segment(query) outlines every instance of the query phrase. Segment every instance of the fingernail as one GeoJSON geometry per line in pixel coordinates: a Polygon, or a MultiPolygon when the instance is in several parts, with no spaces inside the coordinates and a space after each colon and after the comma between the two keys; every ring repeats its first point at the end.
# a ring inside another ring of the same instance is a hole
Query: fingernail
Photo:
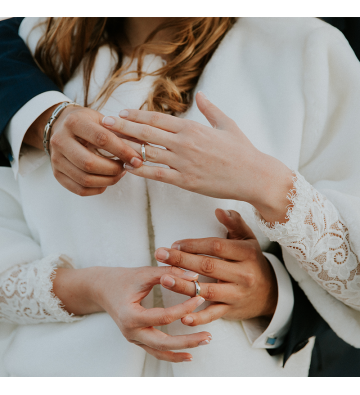
{"type": "Polygon", "coordinates": [[[172,244],[171,248],[175,249],[180,250],[180,244],[176,242],[172,244]]]}
{"type": "Polygon", "coordinates": [[[200,341],[202,342],[198,343],[199,347],[201,345],[206,345],[210,343],[210,340],[203,340],[205,341],[200,341]]]}
{"type": "Polygon", "coordinates": [[[202,297],[198,297],[198,300],[196,305],[199,306],[206,300],[202,297]]]}
{"type": "Polygon", "coordinates": [[[169,254],[168,251],[165,250],[160,248],[156,252],[156,258],[160,260],[165,260],[169,258],[169,254]]]}
{"type": "Polygon", "coordinates": [[[102,121],[103,124],[107,126],[113,126],[115,123],[115,119],[111,117],[107,116],[105,116],[102,121]]]}
{"type": "Polygon", "coordinates": [[[175,284],[175,280],[172,278],[168,276],[165,276],[163,279],[163,285],[167,286],[168,287],[173,287],[175,284]]]}
{"type": "Polygon", "coordinates": [[[190,316],[186,317],[185,318],[184,316],[183,323],[188,325],[189,324],[193,323],[194,319],[190,316]]]}
{"type": "Polygon", "coordinates": [[[193,280],[195,278],[198,276],[198,273],[196,273],[192,271],[185,271],[183,275],[187,277],[188,277],[193,280]]]}
{"type": "Polygon", "coordinates": [[[201,91],[196,92],[201,95],[206,99],[207,99],[206,95],[201,91]]]}
{"type": "Polygon", "coordinates": [[[130,170],[134,170],[134,167],[128,164],[124,163],[123,167],[125,168],[123,169],[130,170]]]}
{"type": "Polygon", "coordinates": [[[212,334],[208,335],[209,339],[212,340],[212,335],[210,335],[212,334]]]}
{"type": "Polygon", "coordinates": [[[135,167],[141,167],[141,166],[143,163],[143,161],[138,158],[134,157],[130,160],[130,164],[134,166],[135,167]]]}
{"type": "Polygon", "coordinates": [[[227,216],[230,217],[231,217],[231,212],[227,210],[224,210],[227,216]]]}
{"type": "Polygon", "coordinates": [[[189,359],[185,359],[182,361],[186,362],[190,362],[194,359],[190,358],[189,359]]]}
{"type": "Polygon", "coordinates": [[[123,110],[119,112],[119,116],[123,118],[127,118],[129,116],[129,112],[127,110],[123,110]]]}

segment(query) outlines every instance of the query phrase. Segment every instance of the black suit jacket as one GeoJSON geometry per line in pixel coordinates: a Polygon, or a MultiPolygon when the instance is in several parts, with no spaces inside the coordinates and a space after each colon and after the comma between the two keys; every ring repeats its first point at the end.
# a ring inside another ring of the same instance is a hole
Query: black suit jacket
{"type": "MultiPolygon", "coordinates": [[[[18,28],[23,18],[14,18],[0,22],[0,135],[2,134],[7,124],[13,116],[21,107],[38,94],[51,90],[60,91],[58,87],[40,70],[34,61],[27,47],[18,35],[18,28]]],[[[284,343],[280,348],[268,350],[271,355],[284,353],[284,363],[291,355],[304,347],[311,336],[319,336],[329,330],[329,326],[316,311],[296,282],[292,279],[295,302],[291,327],[284,343]]],[[[281,250],[278,245],[274,245],[270,251],[282,259],[281,250]]],[[[3,157],[1,164],[8,165],[8,161],[3,157]]],[[[3,150],[8,150],[3,140],[3,150]]]]}

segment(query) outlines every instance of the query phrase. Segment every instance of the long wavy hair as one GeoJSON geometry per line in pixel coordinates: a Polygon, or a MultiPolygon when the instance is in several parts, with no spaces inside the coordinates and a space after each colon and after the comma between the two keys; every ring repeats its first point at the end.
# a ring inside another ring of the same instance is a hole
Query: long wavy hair
{"type": "Polygon", "coordinates": [[[151,92],[141,107],[145,105],[148,110],[166,113],[174,115],[185,112],[191,104],[194,89],[205,66],[225,35],[235,22],[236,18],[226,17],[203,18],[170,18],[159,26],[149,35],[144,43],[134,48],[130,57],[130,61],[123,65],[123,45],[127,40],[124,29],[125,18],[50,18],[46,20],[46,30],[36,48],[35,58],[42,70],[62,89],[72,76],[81,63],[84,71],[84,88],[85,106],[89,106],[88,97],[90,79],[96,56],[100,46],[107,44],[117,55],[117,63],[110,77],[99,93],[94,102],[101,101],[98,109],[102,107],[117,87],[130,80],[137,81],[147,74],[141,71],[145,54],[165,55],[169,60],[164,66],[149,75],[157,76],[151,92]],[[161,31],[167,30],[172,32],[167,41],[154,43],[153,39],[161,31]],[[135,58],[138,58],[137,69],[137,77],[130,77],[126,70],[135,58]]]}

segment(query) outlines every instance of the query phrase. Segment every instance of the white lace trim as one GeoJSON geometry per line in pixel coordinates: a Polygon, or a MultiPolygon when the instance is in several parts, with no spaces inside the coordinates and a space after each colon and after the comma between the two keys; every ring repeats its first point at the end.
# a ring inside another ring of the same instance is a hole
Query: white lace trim
{"type": "Polygon", "coordinates": [[[55,269],[61,267],[72,267],[65,255],[57,256],[49,256],[41,260],[31,263],[18,265],[4,272],[0,277],[0,322],[8,322],[20,324],[33,324],[43,322],[70,322],[82,319],[65,311],[59,298],[56,297],[52,291],[53,285],[52,281],[55,276],[55,269]]]}
{"type": "Polygon", "coordinates": [[[335,297],[356,310],[360,310],[360,261],[351,246],[349,232],[338,211],[333,204],[311,186],[299,173],[295,172],[293,187],[288,196],[290,203],[286,216],[287,222],[283,224],[278,223],[270,224],[265,221],[256,209],[255,213],[258,224],[263,233],[272,241],[276,241],[287,249],[289,253],[297,259],[300,264],[317,283],[335,297]]]}

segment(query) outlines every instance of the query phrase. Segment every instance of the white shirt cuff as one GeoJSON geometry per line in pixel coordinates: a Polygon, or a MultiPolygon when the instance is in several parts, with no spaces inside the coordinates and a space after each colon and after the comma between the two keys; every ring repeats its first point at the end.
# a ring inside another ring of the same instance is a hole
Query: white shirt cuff
{"type": "MultiPolygon", "coordinates": [[[[4,133],[12,149],[12,156],[11,165],[16,179],[18,173],[22,174],[19,164],[20,154],[23,139],[28,129],[32,124],[44,111],[58,103],[71,100],[62,93],[55,91],[47,91],[36,96],[25,104],[12,118],[5,129],[4,133]]],[[[37,150],[39,155],[42,157],[46,155],[43,151],[37,150]]]]}
{"type": "Polygon", "coordinates": [[[243,327],[248,339],[254,348],[278,348],[282,344],[290,326],[294,303],[294,299],[292,285],[290,277],[284,266],[274,255],[267,253],[263,253],[273,267],[277,281],[278,289],[278,300],[275,312],[270,322],[264,318],[260,317],[242,321],[243,327]]]}

